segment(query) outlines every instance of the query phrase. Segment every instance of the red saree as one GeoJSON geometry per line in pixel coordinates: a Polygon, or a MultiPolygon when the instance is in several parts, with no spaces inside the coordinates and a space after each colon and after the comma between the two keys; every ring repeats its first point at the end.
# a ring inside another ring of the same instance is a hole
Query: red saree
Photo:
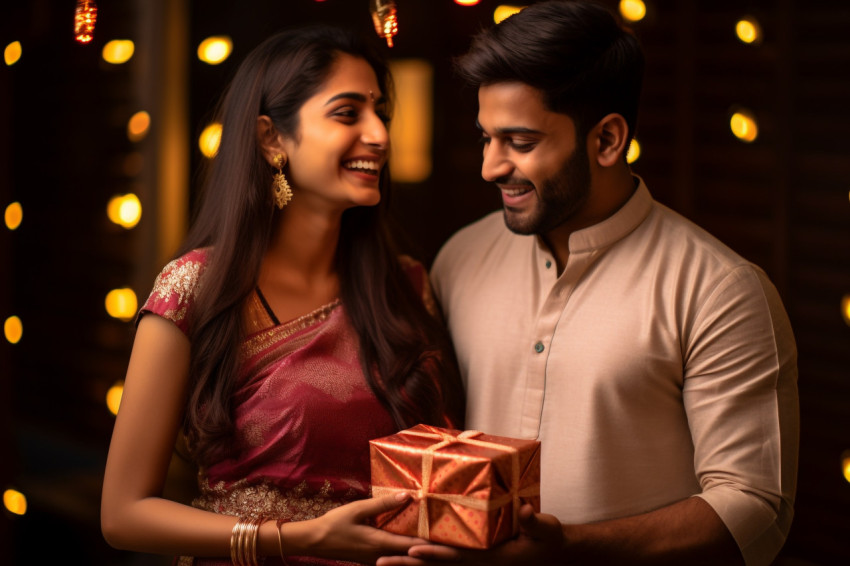
{"type": "MultiPolygon", "coordinates": [[[[276,325],[255,292],[246,312],[248,335],[241,348],[242,365],[235,397],[235,436],[228,457],[199,471],[200,494],[192,506],[223,514],[246,517],[261,515],[295,521],[314,518],[341,504],[369,496],[369,440],[397,432],[393,419],[370,390],[360,367],[357,337],[346,317],[344,306],[337,300],[293,321],[276,325]]],[[[152,312],[171,320],[186,333],[196,290],[201,283],[206,256],[203,251],[193,251],[165,266],[141,312],[152,312]]],[[[337,564],[341,562],[287,556],[289,565],[337,564]]],[[[180,558],[180,564],[229,564],[230,560],[180,558]]],[[[424,269],[417,263],[411,272],[424,276],[424,269]]],[[[278,557],[268,557],[264,564],[281,564],[278,557]]]]}

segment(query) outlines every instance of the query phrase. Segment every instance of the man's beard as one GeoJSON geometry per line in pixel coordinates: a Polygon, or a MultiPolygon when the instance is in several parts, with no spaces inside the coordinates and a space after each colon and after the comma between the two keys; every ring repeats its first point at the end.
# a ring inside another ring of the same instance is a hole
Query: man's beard
{"type": "Polygon", "coordinates": [[[506,225],[512,232],[525,235],[536,234],[544,234],[556,228],[571,218],[587,201],[590,190],[590,170],[586,149],[579,143],[575,150],[556,175],[543,180],[537,192],[538,202],[535,209],[523,214],[514,211],[506,205],[504,209],[504,217],[506,225]]]}

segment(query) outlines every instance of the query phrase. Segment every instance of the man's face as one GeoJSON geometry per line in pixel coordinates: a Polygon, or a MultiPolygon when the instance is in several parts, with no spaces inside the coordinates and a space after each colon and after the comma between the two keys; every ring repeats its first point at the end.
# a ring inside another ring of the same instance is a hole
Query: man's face
{"type": "Polygon", "coordinates": [[[525,84],[510,82],[479,87],[478,123],[482,131],[484,144],[483,153],[482,178],[495,183],[501,191],[506,225],[512,231],[521,234],[545,234],[570,220],[579,218],[590,193],[590,170],[584,140],[577,144],[575,124],[569,116],[546,110],[540,91],[525,84]]]}

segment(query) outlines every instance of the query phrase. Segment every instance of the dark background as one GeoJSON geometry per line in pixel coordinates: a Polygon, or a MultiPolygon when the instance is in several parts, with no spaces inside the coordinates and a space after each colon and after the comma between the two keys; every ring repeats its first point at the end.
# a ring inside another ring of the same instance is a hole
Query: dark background
{"type": "MultiPolygon", "coordinates": [[[[102,304],[108,290],[129,284],[143,301],[164,259],[157,214],[156,178],[163,137],[157,130],[157,108],[172,92],[187,104],[184,185],[190,200],[196,185],[192,174],[202,159],[195,142],[214,101],[238,63],[260,40],[282,27],[315,21],[344,23],[373,34],[367,0],[101,1],[94,42],[81,46],[72,39],[74,1],[34,0],[3,5],[0,45],[21,40],[24,54],[15,66],[0,66],[0,205],[21,201],[25,220],[15,232],[0,226],[0,318],[18,314],[25,325],[19,344],[0,343],[0,489],[14,488],[26,494],[30,508],[24,517],[3,511],[0,520],[0,562],[19,565],[71,560],[87,564],[161,564],[161,558],[114,551],[103,542],[99,529],[100,483],[113,420],[104,403],[107,388],[123,378],[132,341],[132,324],[109,318],[102,304]],[[138,227],[125,231],[106,220],[105,204],[113,194],[136,191],[146,208],[138,227]],[[231,58],[217,67],[198,62],[194,52],[200,40],[212,34],[230,34],[235,46],[231,58]],[[136,55],[125,65],[106,65],[99,56],[103,44],[118,37],[136,40],[136,55]],[[128,142],[124,125],[133,112],[152,106],[153,133],[139,143],[128,142]],[[166,62],[184,61],[186,89],[158,71],[166,62]]],[[[655,197],[698,223],[767,271],[782,295],[798,341],[802,431],[796,517],[778,565],[850,564],[850,484],[842,476],[841,457],[850,444],[850,327],[841,316],[841,297],[850,294],[850,110],[850,4],[837,0],[646,0],[648,16],[633,26],[646,51],[648,64],[638,136],[644,152],[632,168],[645,179],[655,197]],[[737,104],[754,110],[762,132],[753,144],[744,144],[730,134],[727,118],[737,104]],[[745,45],[734,38],[734,22],[747,13],[759,19],[766,39],[758,46],[745,45]]],[[[433,175],[422,183],[396,185],[393,200],[394,213],[408,233],[408,250],[429,264],[440,245],[458,228],[500,205],[496,191],[479,179],[480,154],[474,122],[477,100],[450,72],[450,59],[466,50],[471,34],[491,22],[495,1],[483,0],[475,7],[460,7],[451,0],[399,0],[400,32],[388,57],[427,59],[434,67],[433,175]]]]}

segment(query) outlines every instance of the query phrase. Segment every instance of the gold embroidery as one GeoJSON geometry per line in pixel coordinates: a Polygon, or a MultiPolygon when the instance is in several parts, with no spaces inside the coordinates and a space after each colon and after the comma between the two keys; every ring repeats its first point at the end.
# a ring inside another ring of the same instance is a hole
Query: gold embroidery
{"type": "Polygon", "coordinates": [[[243,350],[243,356],[246,358],[251,358],[275,343],[328,318],[332,311],[340,304],[340,300],[337,299],[332,302],[296,319],[282,325],[274,327],[251,337],[244,343],[243,350]]]}
{"type": "Polygon", "coordinates": [[[172,295],[176,296],[177,304],[175,308],[169,309],[163,313],[164,317],[176,322],[181,321],[185,318],[190,300],[194,298],[200,288],[200,281],[199,276],[202,266],[201,262],[195,261],[186,261],[181,264],[181,259],[175,259],[165,267],[155,283],[151,296],[155,295],[162,300],[166,300],[172,295]]]}
{"type": "Polygon", "coordinates": [[[206,477],[200,480],[201,495],[192,502],[193,507],[221,514],[246,518],[256,518],[262,515],[268,517],[281,518],[287,521],[302,521],[320,517],[332,509],[357,498],[357,493],[353,490],[349,490],[342,499],[334,496],[334,491],[327,479],[321,489],[317,491],[309,490],[305,480],[295,487],[282,492],[275,486],[265,483],[252,485],[243,479],[226,488],[223,481],[210,486],[206,477]]]}

